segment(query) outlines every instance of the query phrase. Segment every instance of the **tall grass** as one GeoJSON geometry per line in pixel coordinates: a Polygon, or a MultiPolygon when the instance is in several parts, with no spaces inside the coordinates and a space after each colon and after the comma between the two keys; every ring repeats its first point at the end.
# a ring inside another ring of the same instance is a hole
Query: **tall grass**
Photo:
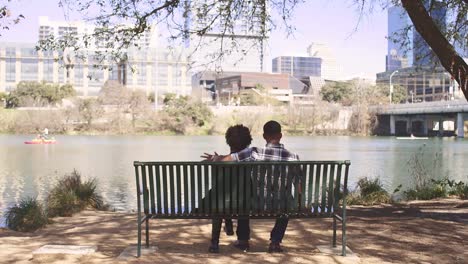
{"type": "Polygon", "coordinates": [[[96,187],[97,187],[95,179],[87,180],[89,181],[82,182],[81,175],[78,171],[74,170],[71,174],[67,175],[57,183],[57,184],[50,192],[47,199],[48,213],[50,217],[59,216],[69,216],[86,208],[106,209],[106,207],[101,196],[97,192],[96,187]]]}
{"type": "Polygon", "coordinates": [[[442,165],[441,167],[442,158],[441,151],[434,151],[426,152],[427,145],[422,145],[410,158],[408,161],[409,173],[413,181],[413,187],[403,191],[404,197],[408,200],[427,200],[446,197],[450,195],[457,196],[462,199],[468,199],[468,185],[462,182],[456,182],[445,177],[443,177],[444,173],[441,171],[442,165]]]}
{"type": "Polygon", "coordinates": [[[390,203],[391,201],[390,195],[388,193],[384,188],[378,177],[373,179],[369,179],[366,177],[362,178],[358,181],[356,190],[352,191],[347,197],[347,203],[350,205],[375,205],[385,203],[390,203]]]}
{"type": "Polygon", "coordinates": [[[36,198],[27,198],[20,201],[20,203],[10,208],[6,211],[5,216],[6,226],[10,229],[17,231],[26,232],[34,231],[44,226],[48,223],[47,215],[43,207],[36,198]]]}
{"type": "Polygon", "coordinates": [[[49,222],[48,217],[63,216],[71,216],[75,213],[87,208],[93,208],[101,210],[108,210],[108,205],[104,204],[102,197],[97,193],[96,186],[96,180],[93,179],[82,182],[81,176],[79,172],[75,170],[70,174],[66,175],[60,180],[57,183],[48,194],[46,204],[46,209],[36,198],[28,198],[21,201],[19,205],[14,206],[8,209],[5,214],[6,222],[6,226],[13,230],[27,232],[34,231],[44,226],[49,222]]]}

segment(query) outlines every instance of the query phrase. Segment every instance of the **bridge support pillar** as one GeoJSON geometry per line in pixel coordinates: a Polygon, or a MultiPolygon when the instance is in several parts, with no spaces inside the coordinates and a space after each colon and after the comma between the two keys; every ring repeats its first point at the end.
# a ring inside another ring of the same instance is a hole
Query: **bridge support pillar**
{"type": "Polygon", "coordinates": [[[394,115],[390,115],[390,135],[393,136],[395,135],[395,117],[394,115]]]}
{"type": "Polygon", "coordinates": [[[464,138],[464,114],[462,113],[457,113],[457,137],[460,138],[464,138]]]}
{"type": "Polygon", "coordinates": [[[443,117],[439,117],[438,128],[439,126],[439,131],[438,136],[442,137],[444,134],[443,117]]]}
{"type": "Polygon", "coordinates": [[[410,115],[407,119],[407,133],[408,135],[412,135],[413,133],[413,125],[412,123],[413,121],[411,116],[410,115]]]}
{"type": "Polygon", "coordinates": [[[426,115],[425,117],[424,115],[422,124],[423,128],[423,132],[424,136],[427,136],[428,134],[428,119],[426,115]]]}

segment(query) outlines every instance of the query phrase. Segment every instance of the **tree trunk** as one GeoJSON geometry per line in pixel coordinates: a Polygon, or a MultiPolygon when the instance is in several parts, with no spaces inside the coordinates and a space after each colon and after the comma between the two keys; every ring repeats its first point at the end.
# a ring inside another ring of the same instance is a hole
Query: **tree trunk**
{"type": "Polygon", "coordinates": [[[454,48],[444,36],[436,25],[433,19],[429,15],[421,0],[401,0],[403,6],[407,12],[415,27],[415,28],[432,49],[440,61],[442,65],[451,75],[452,79],[456,80],[466,99],[468,100],[468,66],[461,56],[457,54],[454,48]]]}

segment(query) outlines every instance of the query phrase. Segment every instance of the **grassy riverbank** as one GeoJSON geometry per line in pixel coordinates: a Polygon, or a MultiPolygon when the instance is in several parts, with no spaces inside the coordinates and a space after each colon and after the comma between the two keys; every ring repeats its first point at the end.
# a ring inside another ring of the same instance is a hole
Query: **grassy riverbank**
{"type": "Polygon", "coordinates": [[[282,123],[284,135],[370,135],[370,130],[369,126],[362,130],[348,129],[347,124],[353,120],[343,121],[343,124],[336,120],[335,114],[313,113],[314,109],[309,109],[310,112],[300,112],[286,107],[272,108],[252,107],[241,107],[226,111],[195,104],[188,110],[175,111],[176,106],[172,109],[166,109],[155,111],[147,111],[137,116],[133,116],[129,113],[116,113],[111,110],[105,111],[95,116],[84,116],[88,113],[75,112],[69,109],[50,109],[34,110],[0,109],[0,133],[7,134],[39,134],[46,126],[51,134],[60,135],[188,135],[223,135],[228,127],[237,124],[243,124],[251,129],[251,133],[255,135],[261,135],[263,124],[268,121],[274,119],[282,123]],[[199,110],[192,110],[198,106],[199,110]]]}

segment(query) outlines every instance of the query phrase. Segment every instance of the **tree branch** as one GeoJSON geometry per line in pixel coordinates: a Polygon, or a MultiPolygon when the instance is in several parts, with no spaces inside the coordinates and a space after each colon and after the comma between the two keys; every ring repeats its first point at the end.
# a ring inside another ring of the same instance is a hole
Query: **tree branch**
{"type": "Polygon", "coordinates": [[[461,56],[456,52],[454,48],[444,36],[434,21],[429,15],[421,0],[401,0],[403,6],[407,12],[417,31],[428,44],[437,56],[439,59],[443,67],[451,74],[452,78],[456,80],[464,94],[465,97],[468,101],[468,66],[461,56]]]}

